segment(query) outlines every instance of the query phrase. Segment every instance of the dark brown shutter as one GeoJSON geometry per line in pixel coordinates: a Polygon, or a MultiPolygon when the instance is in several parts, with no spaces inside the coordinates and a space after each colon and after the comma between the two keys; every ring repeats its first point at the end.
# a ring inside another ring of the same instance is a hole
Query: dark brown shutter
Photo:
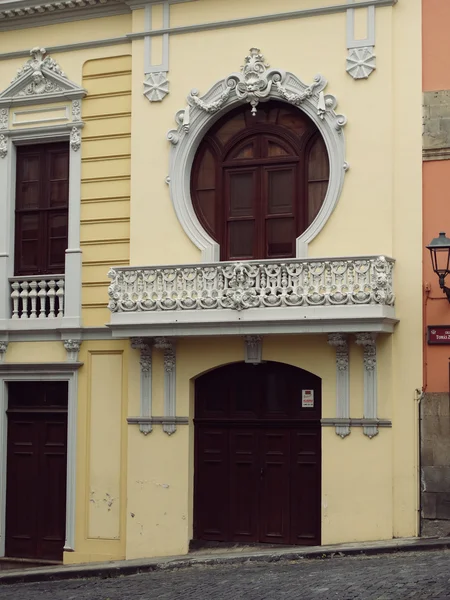
{"type": "Polygon", "coordinates": [[[69,147],[67,143],[59,143],[18,147],[17,152],[15,236],[15,275],[59,274],[64,272],[65,252],[67,246],[68,224],[69,170],[69,147]]]}

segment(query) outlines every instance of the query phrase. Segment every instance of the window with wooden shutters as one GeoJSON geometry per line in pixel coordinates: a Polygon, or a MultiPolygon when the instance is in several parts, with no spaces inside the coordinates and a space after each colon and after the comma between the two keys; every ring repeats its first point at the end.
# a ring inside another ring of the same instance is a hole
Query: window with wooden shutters
{"type": "Polygon", "coordinates": [[[329,179],[329,162],[325,144],[314,123],[301,110],[280,102],[269,102],[259,105],[257,115],[252,117],[247,105],[235,110],[219,121],[205,137],[197,152],[192,170],[191,191],[195,211],[202,225],[221,247],[221,260],[233,260],[295,257],[296,239],[315,219],[325,198],[329,179]]]}
{"type": "Polygon", "coordinates": [[[69,143],[52,143],[29,146],[18,146],[17,151],[15,229],[15,275],[40,275],[64,273],[65,253],[67,246],[68,224],[69,170],[69,143]]]}

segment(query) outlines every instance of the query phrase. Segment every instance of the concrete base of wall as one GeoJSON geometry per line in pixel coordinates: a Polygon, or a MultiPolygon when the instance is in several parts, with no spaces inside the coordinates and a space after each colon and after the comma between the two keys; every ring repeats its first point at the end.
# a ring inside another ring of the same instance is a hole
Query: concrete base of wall
{"type": "Polygon", "coordinates": [[[450,398],[448,393],[433,393],[424,395],[421,404],[421,519],[422,536],[450,536],[450,398]]]}

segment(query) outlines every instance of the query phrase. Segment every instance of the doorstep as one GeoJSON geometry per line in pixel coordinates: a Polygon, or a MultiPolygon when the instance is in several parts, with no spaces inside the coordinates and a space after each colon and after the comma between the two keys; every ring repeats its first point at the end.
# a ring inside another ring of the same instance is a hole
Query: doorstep
{"type": "Polygon", "coordinates": [[[196,566],[209,566],[233,564],[241,564],[249,562],[269,562],[292,561],[304,559],[328,559],[354,555],[363,555],[445,549],[450,549],[450,537],[442,538],[400,538],[382,541],[348,543],[323,546],[305,547],[305,546],[257,548],[246,546],[228,549],[205,549],[193,552],[187,555],[157,558],[125,560],[62,566],[44,566],[37,568],[19,568],[0,573],[0,584],[25,583],[54,580],[100,577],[106,578],[152,572],[158,570],[172,570],[196,566]]]}

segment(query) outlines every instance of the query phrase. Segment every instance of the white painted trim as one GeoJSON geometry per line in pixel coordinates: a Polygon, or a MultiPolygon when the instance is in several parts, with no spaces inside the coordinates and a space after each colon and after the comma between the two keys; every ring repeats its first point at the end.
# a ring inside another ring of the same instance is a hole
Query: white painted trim
{"type": "MultiPolygon", "coordinates": [[[[9,330],[28,331],[38,329],[54,329],[68,327],[81,327],[81,267],[80,230],[81,195],[81,152],[70,146],[69,189],[69,215],[68,248],[66,252],[65,275],[65,302],[64,319],[38,320],[10,320],[10,287],[7,282],[14,272],[14,221],[16,158],[16,145],[24,145],[28,143],[42,143],[65,140],[69,141],[74,123],[60,125],[26,128],[14,130],[1,130],[7,138],[8,150],[6,157],[0,160],[0,291],[0,310],[0,330],[9,330]]],[[[85,124],[81,121],[76,123],[77,128],[82,129],[85,124]]],[[[77,98],[81,106],[81,99],[77,98]]]]}
{"type": "MultiPolygon", "coordinates": [[[[377,359],[376,334],[372,333],[358,333],[356,336],[356,343],[362,346],[364,350],[364,418],[377,420],[377,359]]],[[[378,429],[376,425],[364,426],[364,434],[371,438],[378,434],[378,429]]]]}
{"type": "Polygon", "coordinates": [[[80,363],[72,363],[71,365],[59,364],[58,372],[52,372],[52,365],[40,364],[28,365],[14,364],[2,365],[0,372],[0,558],[5,555],[6,501],[7,429],[7,383],[11,381],[68,381],[68,419],[67,442],[67,463],[66,538],[64,550],[75,550],[75,523],[76,513],[75,509],[76,497],[76,446],[77,414],[77,373],[80,363]],[[8,372],[3,368],[8,367],[8,372]]]}
{"type": "MultiPolygon", "coordinates": [[[[169,33],[162,34],[162,63],[158,65],[152,65],[152,36],[148,35],[144,36],[144,50],[145,54],[144,61],[145,69],[144,74],[163,72],[168,73],[169,69],[169,33]]],[[[167,31],[170,27],[170,6],[168,0],[156,2],[145,6],[144,18],[145,26],[148,32],[152,32],[152,14],[153,6],[163,5],[163,29],[167,31]]]]}
{"type": "MultiPolygon", "coordinates": [[[[124,44],[128,44],[131,40],[161,35],[166,32],[171,35],[191,33],[195,33],[199,31],[219,29],[263,23],[318,16],[325,14],[344,12],[348,10],[348,4],[340,4],[333,6],[327,6],[320,8],[295,11],[287,13],[274,13],[270,15],[251,17],[233,20],[180,27],[169,28],[165,30],[155,30],[129,34],[112,38],[107,38],[74,43],[51,46],[47,47],[48,52],[55,53],[70,52],[74,50],[86,49],[124,44]]],[[[25,57],[29,55],[29,48],[22,50],[0,53],[0,61],[25,57]]],[[[390,7],[395,5],[398,0],[373,0],[359,3],[359,7],[377,6],[382,7],[390,7]]],[[[33,24],[44,25],[43,18],[31,20],[19,26],[15,25],[15,29],[29,27],[33,24]]],[[[60,19],[60,22],[75,20],[71,18],[60,19]]],[[[83,17],[77,14],[77,19],[93,17],[91,11],[91,16],[83,17]]],[[[139,8],[143,8],[147,3],[143,2],[139,8]]],[[[8,29],[12,29],[12,24],[9,24],[8,29]]]]}
{"type": "MultiPolygon", "coordinates": [[[[195,155],[204,136],[216,121],[232,109],[244,103],[237,96],[234,90],[229,91],[229,83],[242,76],[234,73],[218,82],[199,100],[209,106],[220,103],[218,110],[201,110],[192,99],[193,93],[188,99],[190,106],[176,114],[177,129],[169,131],[167,138],[172,144],[169,167],[169,179],[171,199],[178,219],[188,237],[202,253],[202,262],[216,262],[220,260],[220,248],[218,243],[212,239],[200,223],[195,212],[192,201],[190,176],[195,155]]],[[[317,127],[326,144],[330,163],[330,181],[324,202],[314,222],[297,238],[296,249],[296,257],[303,258],[308,256],[308,245],[319,233],[332,213],[339,199],[348,167],[345,158],[345,141],[342,129],[346,122],[346,117],[335,113],[337,102],[335,97],[322,92],[328,83],[322,76],[316,75],[314,83],[314,92],[299,103],[298,109],[307,114],[317,127]]],[[[275,73],[280,73],[281,83],[288,94],[296,96],[309,88],[300,79],[291,73],[276,69],[272,69],[263,75],[268,79],[275,73]]],[[[284,101],[274,84],[263,98],[284,101]]],[[[199,95],[195,90],[195,101],[199,95]]]]}
{"type": "Polygon", "coordinates": [[[139,423],[141,432],[146,435],[152,432],[152,353],[153,339],[133,338],[131,341],[131,348],[140,350],[140,418],[142,419],[139,423]]]}
{"type": "MultiPolygon", "coordinates": [[[[328,343],[332,346],[336,348],[336,420],[350,420],[350,395],[349,372],[349,353],[348,340],[346,335],[338,333],[339,334],[329,334],[328,339],[328,343]]],[[[336,434],[343,439],[351,433],[349,424],[339,424],[336,424],[336,434]]]]}
{"type": "Polygon", "coordinates": [[[13,111],[12,126],[20,126],[41,123],[46,123],[58,121],[69,121],[69,108],[66,104],[60,107],[34,109],[19,110],[13,111]],[[49,113],[53,113],[56,111],[62,111],[64,112],[63,116],[54,117],[21,121],[17,121],[17,117],[21,115],[34,114],[38,113],[41,114],[49,113]]]}
{"type": "Polygon", "coordinates": [[[170,436],[176,431],[176,358],[175,341],[163,337],[159,337],[155,339],[155,348],[164,350],[164,414],[163,431],[170,436]]]}
{"type": "MultiPolygon", "coordinates": [[[[359,48],[368,46],[375,47],[375,4],[367,6],[367,37],[363,39],[355,39],[355,12],[356,8],[351,8],[347,10],[347,23],[346,27],[347,41],[347,49],[359,48]]],[[[355,0],[352,0],[355,5],[356,6],[355,0]]]]}

